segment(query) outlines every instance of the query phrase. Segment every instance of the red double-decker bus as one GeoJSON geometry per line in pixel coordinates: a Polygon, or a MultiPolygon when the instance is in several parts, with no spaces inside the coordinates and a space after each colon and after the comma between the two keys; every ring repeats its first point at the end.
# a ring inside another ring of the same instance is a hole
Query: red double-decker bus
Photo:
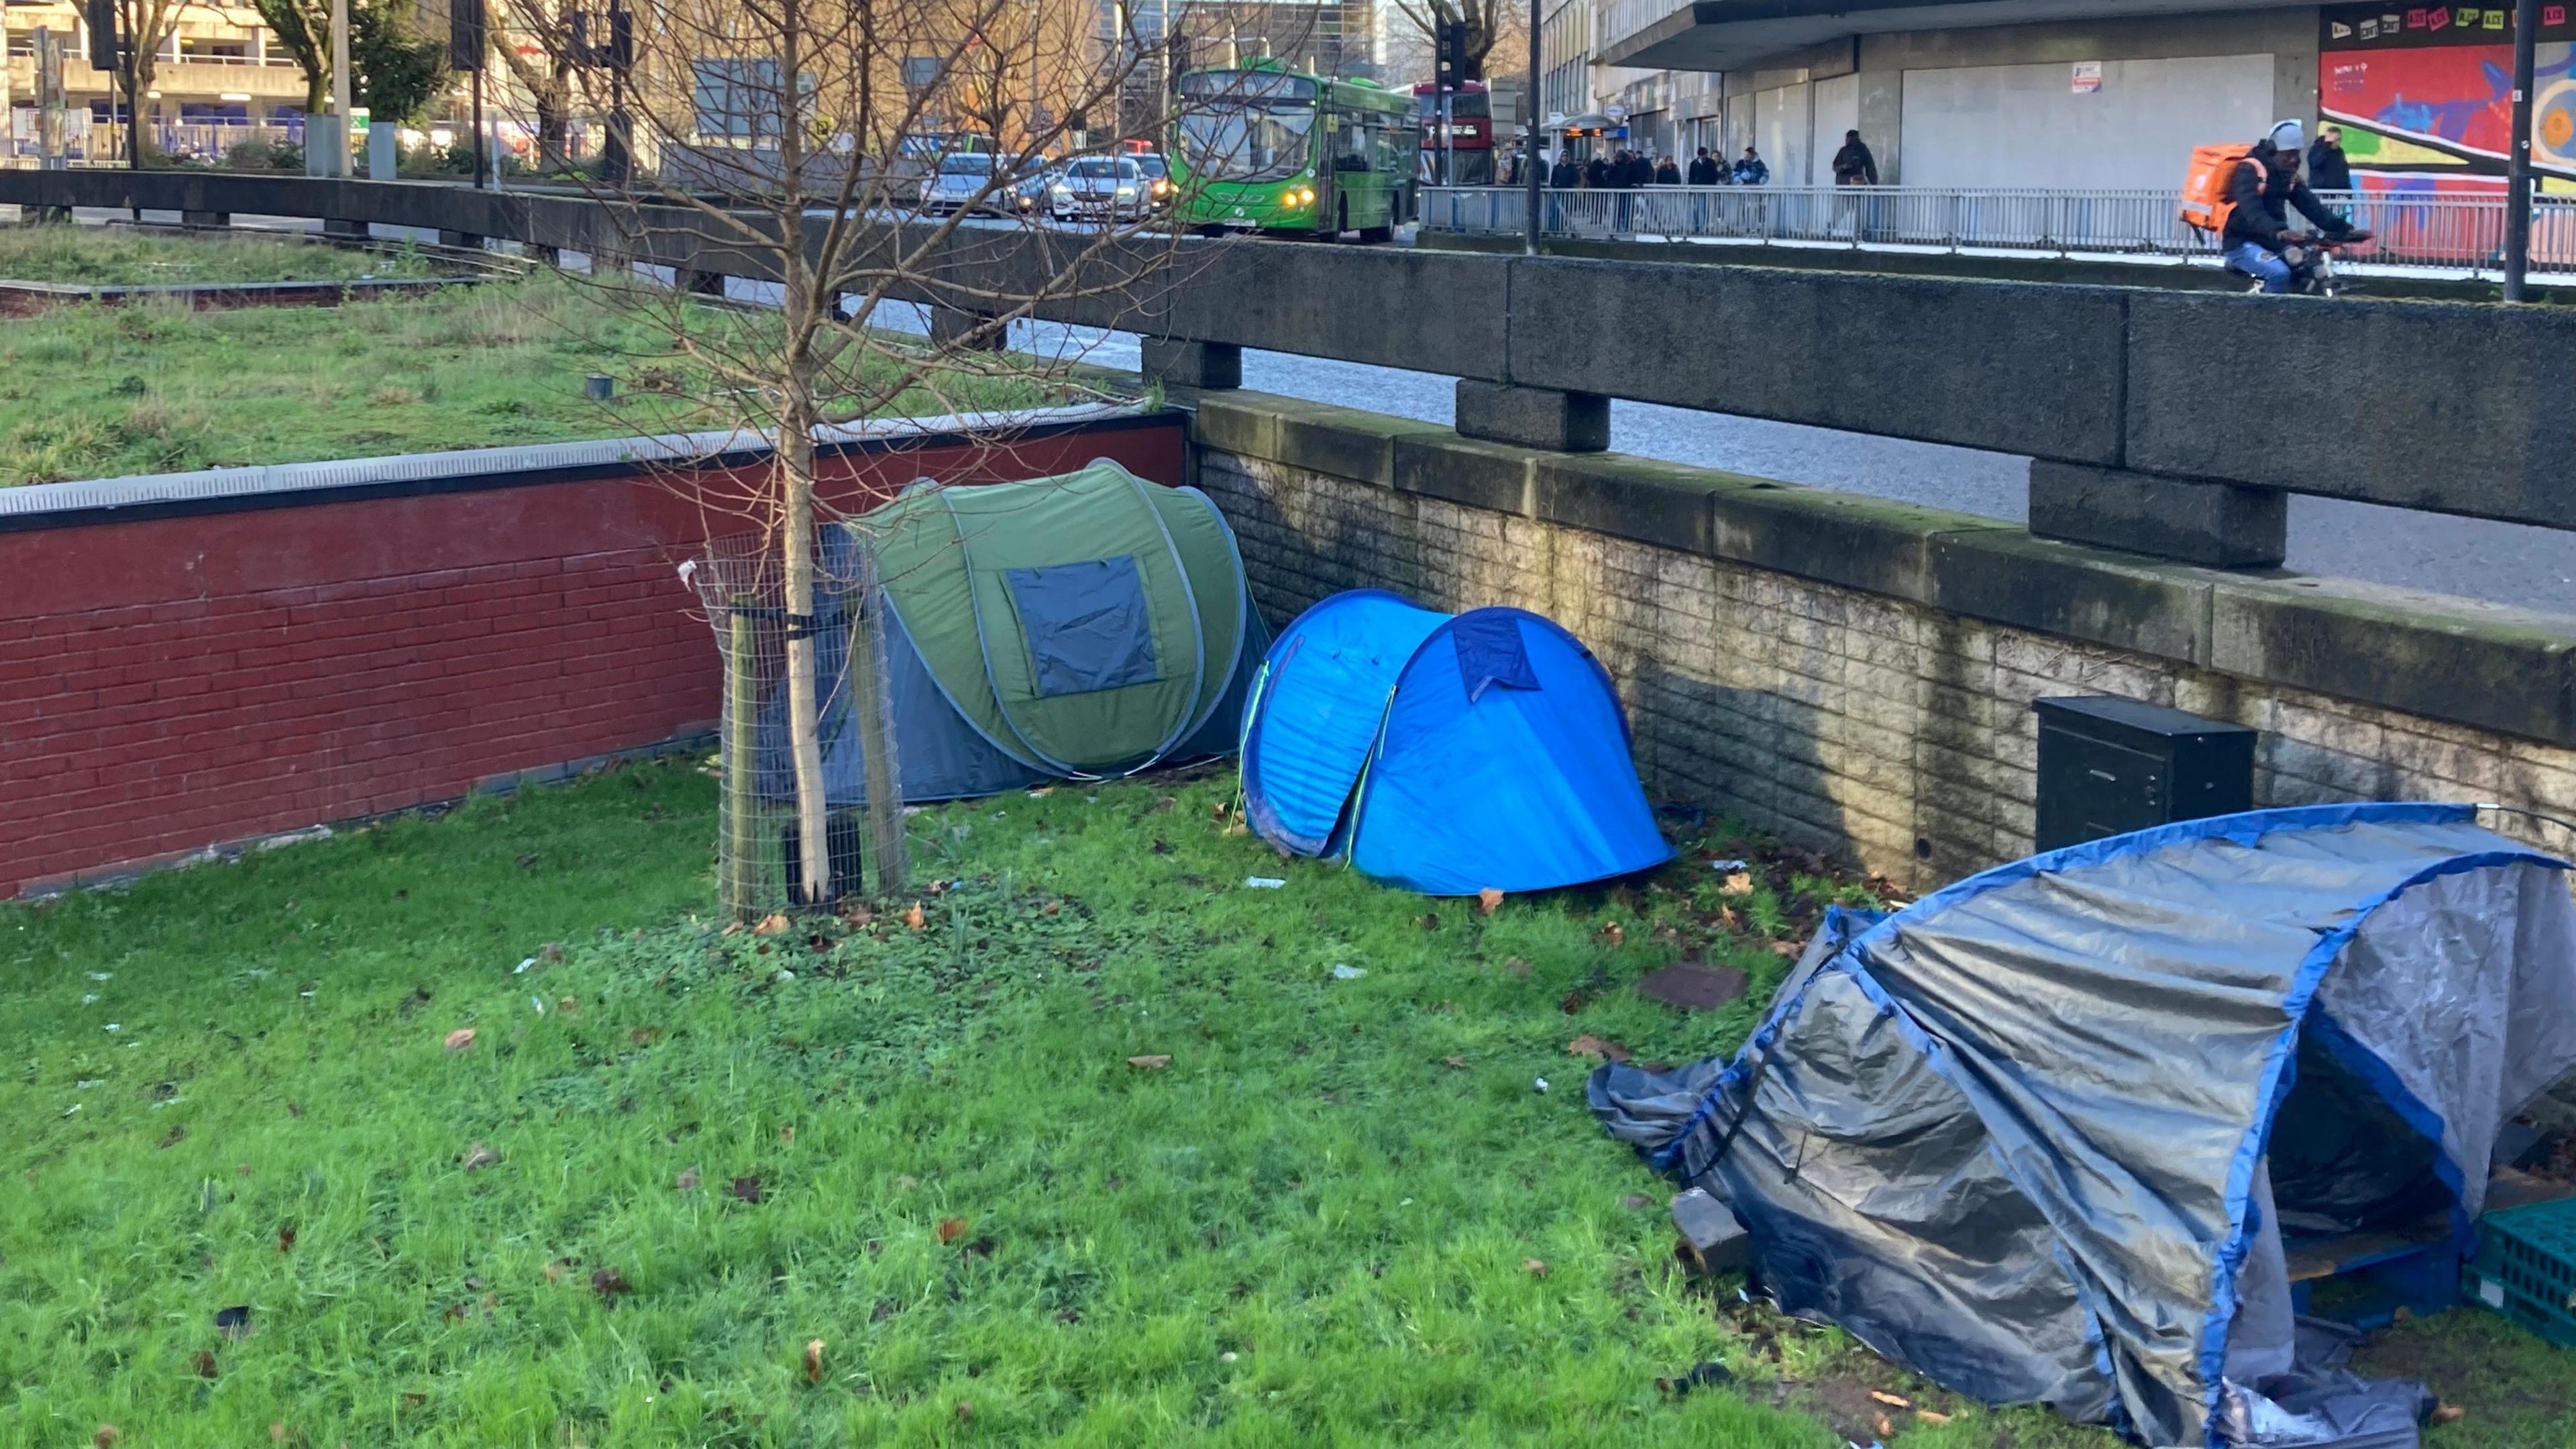
{"type": "Polygon", "coordinates": [[[1449,119],[1454,132],[1445,151],[1450,174],[1443,176],[1442,99],[1436,82],[1421,83],[1412,89],[1422,136],[1422,156],[1417,175],[1426,185],[1487,186],[1498,183],[1489,92],[1485,82],[1465,80],[1450,97],[1449,119]]]}

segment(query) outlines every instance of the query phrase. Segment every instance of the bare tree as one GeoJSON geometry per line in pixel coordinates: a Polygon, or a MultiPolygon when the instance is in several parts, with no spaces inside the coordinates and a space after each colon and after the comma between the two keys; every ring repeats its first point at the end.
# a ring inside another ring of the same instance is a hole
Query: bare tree
{"type": "MultiPolygon", "coordinates": [[[[712,310],[686,289],[636,286],[624,267],[595,268],[590,282],[604,301],[650,314],[705,382],[705,395],[774,441],[766,469],[699,495],[764,539],[783,585],[786,734],[793,765],[798,900],[813,905],[839,895],[831,874],[816,649],[817,529],[831,514],[817,496],[816,428],[889,412],[904,398],[953,411],[971,379],[1030,368],[999,353],[1009,325],[1054,300],[1110,295],[1135,300],[1162,286],[1176,245],[1153,225],[1148,180],[1119,156],[1115,123],[1121,94],[1141,70],[1162,95],[1170,59],[1161,46],[1103,45],[1087,8],[1030,6],[1023,0],[679,0],[633,15],[623,84],[637,156],[656,165],[626,188],[594,187],[618,233],[602,251],[642,261],[716,256],[708,268],[768,279],[756,316],[712,310]],[[914,303],[932,308],[931,340],[894,326],[914,303]],[[1031,218],[1057,208],[1083,215],[1067,228],[1031,218]]],[[[899,889],[903,821],[880,699],[855,700],[879,896],[899,889]]],[[[859,692],[883,687],[874,630],[852,630],[848,677],[859,692]]]]}
{"type": "Polygon", "coordinates": [[[130,164],[138,168],[144,164],[147,145],[142,105],[153,92],[161,50],[169,44],[183,18],[197,0],[116,0],[117,22],[123,46],[122,86],[129,120],[130,164]]]}
{"type": "Polygon", "coordinates": [[[1510,74],[1516,65],[1526,65],[1526,21],[1514,0],[1392,0],[1399,15],[1427,41],[1436,36],[1438,26],[1445,23],[1463,23],[1465,31],[1462,80],[1484,80],[1490,73],[1510,74]]]}
{"type": "MultiPolygon", "coordinates": [[[[499,23],[495,36],[496,47],[512,80],[526,98],[537,143],[537,165],[552,171],[570,160],[570,126],[575,100],[574,16],[582,0],[496,0],[499,23]]],[[[485,3],[481,0],[456,0],[460,3],[485,3]]]]}

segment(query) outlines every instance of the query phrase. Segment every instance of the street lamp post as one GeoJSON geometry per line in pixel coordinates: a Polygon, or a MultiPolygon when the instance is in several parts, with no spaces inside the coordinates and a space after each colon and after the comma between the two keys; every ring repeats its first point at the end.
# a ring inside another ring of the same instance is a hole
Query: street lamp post
{"type": "Polygon", "coordinates": [[[1528,43],[1528,77],[1523,101],[1525,138],[1524,165],[1526,204],[1524,247],[1526,256],[1538,256],[1544,161],[1540,152],[1541,77],[1542,71],[1541,0],[1530,0],[1528,43]]]}
{"type": "Polygon", "coordinates": [[[346,177],[349,173],[351,135],[349,131],[352,105],[348,0],[333,0],[331,12],[331,54],[332,96],[336,117],[337,140],[325,174],[335,177],[346,177]]]}
{"type": "Polygon", "coordinates": [[[2504,300],[2517,302],[2524,300],[2532,203],[2531,150],[2536,33],[2540,22],[2539,0],[2517,0],[2515,12],[2513,89],[2511,99],[2511,136],[2507,206],[2504,231],[2504,300]]]}

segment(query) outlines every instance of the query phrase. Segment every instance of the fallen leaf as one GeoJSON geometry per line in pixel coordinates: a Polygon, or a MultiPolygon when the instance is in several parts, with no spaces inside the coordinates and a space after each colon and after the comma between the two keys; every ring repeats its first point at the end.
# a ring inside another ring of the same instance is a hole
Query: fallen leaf
{"type": "Polygon", "coordinates": [[[278,1250],[282,1253],[288,1253],[292,1251],[297,1240],[297,1227],[292,1221],[280,1225],[277,1235],[278,1250]]]}
{"type": "Polygon", "coordinates": [[[956,1415],[960,1422],[968,1421],[973,1417],[974,1409],[971,1401],[960,1399],[956,1406],[956,1415]]]}
{"type": "Polygon", "coordinates": [[[782,1144],[792,1144],[796,1132],[792,1125],[782,1126],[779,1134],[782,1144]]]}
{"type": "Polygon", "coordinates": [[[953,1243],[964,1234],[968,1226],[967,1219],[960,1217],[950,1217],[940,1220],[935,1230],[938,1241],[944,1245],[953,1243]]]}
{"type": "Polygon", "coordinates": [[[1731,897],[1750,895],[1754,888],[1750,873],[1740,871],[1727,875],[1721,883],[1720,894],[1731,897]]]}
{"type": "Polygon", "coordinates": [[[1621,1200],[1622,1206],[1631,1210],[1641,1210],[1653,1205],[1653,1200],[1649,1195],[1638,1193],[1630,1193],[1623,1196],[1621,1200]]]}
{"type": "Polygon", "coordinates": [[[1910,1400],[1900,1395],[1877,1390],[1870,1390],[1869,1397],[1881,1404],[1900,1409],[1909,1409],[1913,1407],[1910,1400]]]}
{"type": "Polygon", "coordinates": [[[447,1034],[444,1041],[445,1050],[450,1053],[456,1053],[469,1049],[474,1045],[477,1034],[476,1029],[470,1027],[457,1029],[447,1034]]]}
{"type": "Polygon", "coordinates": [[[861,928],[873,923],[873,912],[866,905],[854,905],[845,917],[848,924],[854,928],[861,928]]]}
{"type": "Polygon", "coordinates": [[[630,1030],[630,1043],[640,1046],[648,1045],[657,1040],[660,1034],[660,1028],[647,1026],[630,1030]]]}
{"type": "Polygon", "coordinates": [[[823,1355],[826,1343],[823,1339],[817,1338],[809,1341],[805,1347],[805,1370],[809,1384],[820,1384],[823,1374],[823,1355]]]}
{"type": "Polygon", "coordinates": [[[1917,1409],[1914,1414],[1920,1422],[1936,1425],[1946,1424],[1951,1421],[1951,1415],[1931,1409],[1917,1409]]]}
{"type": "Polygon", "coordinates": [[[1487,887],[1478,891],[1478,900],[1481,913],[1487,916],[1493,915],[1505,897],[1505,893],[1498,889],[1487,887]]]}
{"type": "Polygon", "coordinates": [[[175,1145],[186,1137],[186,1129],[182,1126],[174,1126],[157,1144],[159,1149],[166,1149],[175,1145]]]}
{"type": "Polygon", "coordinates": [[[787,930],[790,924],[787,917],[783,914],[774,913],[760,920],[752,929],[752,933],[757,936],[765,936],[778,934],[787,930]]]}
{"type": "Polygon", "coordinates": [[[1049,785],[1030,789],[1027,793],[1030,798],[1043,798],[1050,795],[1054,792],[1055,786],[1049,785]]]}
{"type": "Polygon", "coordinates": [[[1132,1056],[1126,1059],[1129,1066],[1134,1069],[1147,1071],[1160,1070],[1167,1068],[1173,1058],[1166,1054],[1132,1056]]]}
{"type": "Polygon", "coordinates": [[[1214,803],[1211,808],[1213,822],[1221,825],[1227,821],[1231,812],[1231,802],[1221,800],[1214,803]]]}
{"type": "Polygon", "coordinates": [[[675,1182],[676,1189],[683,1192],[694,1191],[701,1181],[699,1168],[694,1165],[677,1175],[675,1182]]]}
{"type": "Polygon", "coordinates": [[[450,1304],[444,1311],[443,1316],[446,1320],[453,1322],[460,1322],[464,1319],[465,1306],[461,1303],[450,1304]]]}
{"type": "Polygon", "coordinates": [[[604,1267],[591,1274],[591,1285],[595,1293],[605,1298],[630,1293],[634,1290],[619,1270],[613,1267],[604,1267]]]}
{"type": "Polygon", "coordinates": [[[1770,943],[1770,949],[1774,954],[1783,958],[1795,958],[1803,952],[1803,942],[1791,940],[1776,940],[1770,943]]]}
{"type": "Polygon", "coordinates": [[[1615,921],[1605,924],[1599,931],[1599,939],[1609,946],[1618,947],[1624,943],[1624,929],[1621,923],[1615,921]]]}
{"type": "Polygon", "coordinates": [[[1882,1441],[1894,1435],[1893,1424],[1885,1413],[1873,1414],[1872,1427],[1882,1441]]]}
{"type": "Polygon", "coordinates": [[[460,1159],[463,1170],[470,1173],[501,1161],[500,1156],[479,1139],[470,1145],[460,1159]]]}
{"type": "Polygon", "coordinates": [[[100,1423],[93,1437],[93,1442],[97,1449],[110,1449],[121,1437],[121,1432],[113,1423],[100,1423]]]}
{"type": "Polygon", "coordinates": [[[1624,1063],[1631,1060],[1632,1054],[1623,1044],[1587,1032],[1579,1035],[1567,1044],[1566,1051],[1569,1055],[1584,1056],[1624,1063]]]}
{"type": "Polygon", "coordinates": [[[727,1190],[731,1196],[744,1202],[756,1204],[762,1201],[763,1192],[762,1181],[758,1175],[744,1175],[733,1178],[727,1190]]]}
{"type": "Polygon", "coordinates": [[[923,929],[926,919],[924,908],[920,901],[915,901],[904,914],[904,923],[908,929],[916,931],[923,929]]]}
{"type": "Polygon", "coordinates": [[[1516,977],[1525,978],[1530,975],[1532,968],[1525,959],[1517,957],[1507,958],[1503,966],[1505,972],[1516,977]]]}
{"type": "Polygon", "coordinates": [[[579,1011],[579,1004],[576,998],[569,996],[565,996],[559,999],[557,1010],[560,1015],[569,1016],[577,1015],[579,1011]]]}
{"type": "Polygon", "coordinates": [[[193,1354],[191,1360],[192,1370],[200,1377],[213,1378],[218,1376],[219,1366],[214,1354],[210,1351],[200,1349],[193,1354]]]}
{"type": "Polygon", "coordinates": [[[1532,1257],[1524,1260],[1523,1267],[1525,1271],[1533,1276],[1542,1277],[1548,1276],[1550,1269],[1548,1264],[1542,1260],[1532,1257]]]}
{"type": "Polygon", "coordinates": [[[1468,1063],[1462,1056],[1452,1055],[1443,1059],[1445,1065],[1454,1069],[1463,1069],[1467,1067],[1468,1063]]]}
{"type": "Polygon", "coordinates": [[[1059,913],[1060,906],[1058,902],[1050,900],[1041,907],[1041,915],[1053,917],[1059,913]]]}
{"type": "Polygon", "coordinates": [[[561,1283],[573,1263],[569,1259],[559,1258],[544,1265],[542,1272],[549,1283],[561,1283]]]}
{"type": "Polygon", "coordinates": [[[1740,918],[1732,908],[1727,906],[1721,906],[1717,914],[1722,924],[1732,929],[1740,927],[1741,922],[1740,918]]]}
{"type": "Polygon", "coordinates": [[[2467,1410],[2463,1406],[2448,1404],[2439,1404],[2429,1416],[2429,1422],[2436,1424],[2447,1424],[2459,1421],[2467,1416],[2467,1410]]]}

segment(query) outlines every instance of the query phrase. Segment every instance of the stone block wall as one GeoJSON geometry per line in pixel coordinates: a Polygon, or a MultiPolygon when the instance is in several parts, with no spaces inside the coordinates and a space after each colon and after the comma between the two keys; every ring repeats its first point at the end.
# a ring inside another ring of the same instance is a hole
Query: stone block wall
{"type": "MultiPolygon", "coordinates": [[[[2576,821],[2576,738],[2538,738],[2468,721],[2504,716],[2555,730],[2560,716],[2531,706],[2568,689],[2576,623],[2451,601],[2402,599],[2286,578],[2254,580],[2038,540],[1991,521],[1616,457],[1576,460],[1462,440],[1448,430],[1285,399],[1233,393],[1199,396],[1193,476],[1234,522],[1256,598],[1277,622],[1338,589],[1381,586],[1446,609],[1510,603],[1555,617],[1587,641],[1620,684],[1650,794],[1720,810],[1771,834],[1843,857],[1918,891],[2030,853],[2034,818],[2037,697],[2113,693],[2261,728],[2255,797],[2262,806],[2401,797],[2495,802],[2576,821]],[[2450,717],[2365,697],[2396,658],[2495,656],[2444,683],[2450,717]],[[2341,638],[2373,658],[2341,661],[2317,641],[2341,638]],[[2218,666],[2276,663],[2280,679],[2218,666]]],[[[2576,850],[2576,829],[2493,811],[2486,823],[2562,854],[2576,850]]]]}

